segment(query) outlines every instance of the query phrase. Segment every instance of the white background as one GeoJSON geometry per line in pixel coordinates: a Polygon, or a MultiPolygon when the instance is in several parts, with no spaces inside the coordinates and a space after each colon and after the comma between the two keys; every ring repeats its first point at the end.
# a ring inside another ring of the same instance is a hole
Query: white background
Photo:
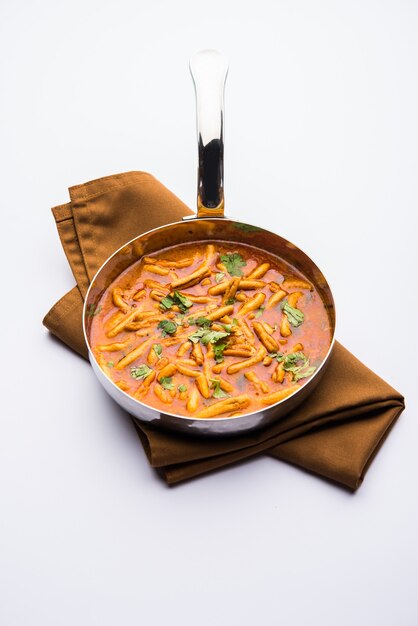
{"type": "Polygon", "coordinates": [[[418,569],[417,514],[418,454],[416,336],[417,287],[418,3],[411,1],[245,1],[151,0],[41,1],[3,0],[1,7],[1,238],[3,295],[1,335],[2,397],[0,424],[0,625],[176,625],[393,626],[416,626],[418,619],[416,589],[418,569]],[[86,363],[50,338],[40,323],[45,312],[73,283],[49,208],[67,200],[66,187],[109,174],[136,169],[151,172],[192,207],[195,201],[196,142],[193,86],[188,71],[188,56],[205,46],[220,49],[231,59],[226,94],[226,197],[228,214],[279,232],[312,255],[332,284],[338,305],[340,342],[406,396],[407,408],[370,469],[362,488],[354,495],[313,476],[269,458],[262,458],[168,489],[149,466],[130,421],[107,397],[86,363]]]}

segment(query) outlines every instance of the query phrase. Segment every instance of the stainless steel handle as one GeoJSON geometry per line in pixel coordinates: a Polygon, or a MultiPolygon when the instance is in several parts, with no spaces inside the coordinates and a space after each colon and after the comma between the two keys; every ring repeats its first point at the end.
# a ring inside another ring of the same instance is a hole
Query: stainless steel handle
{"type": "Polygon", "coordinates": [[[195,88],[196,96],[198,147],[198,182],[197,205],[197,217],[224,217],[224,185],[223,178],[224,174],[223,157],[224,153],[223,134],[224,110],[224,90],[228,69],[228,63],[226,57],[214,50],[205,50],[195,53],[190,60],[190,69],[195,88]]]}

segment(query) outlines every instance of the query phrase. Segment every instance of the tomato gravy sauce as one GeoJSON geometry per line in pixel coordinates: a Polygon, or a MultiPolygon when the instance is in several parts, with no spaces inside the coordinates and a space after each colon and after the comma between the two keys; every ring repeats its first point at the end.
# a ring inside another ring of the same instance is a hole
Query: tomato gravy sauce
{"type": "Polygon", "coordinates": [[[105,292],[96,308],[87,312],[93,317],[90,338],[91,346],[97,362],[109,378],[126,393],[162,412],[204,419],[229,417],[255,411],[275,403],[296,392],[315,372],[325,358],[332,340],[332,330],[328,314],[318,291],[307,278],[281,258],[247,245],[218,241],[180,245],[162,250],[133,264],[118,277],[105,292]]]}

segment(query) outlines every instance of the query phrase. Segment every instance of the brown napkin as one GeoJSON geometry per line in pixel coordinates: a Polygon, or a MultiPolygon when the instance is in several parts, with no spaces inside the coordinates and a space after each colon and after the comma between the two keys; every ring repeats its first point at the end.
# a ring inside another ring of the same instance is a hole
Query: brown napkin
{"type": "MultiPolygon", "coordinates": [[[[321,382],[305,403],[283,419],[265,429],[237,437],[211,439],[186,436],[157,429],[149,425],[133,420],[151,465],[158,469],[168,483],[172,484],[262,453],[293,464],[355,490],[359,486],[369,465],[404,406],[404,397],[361,363],[337,342],[328,368],[321,382]]],[[[42,322],[52,333],[84,357],[88,355],[82,332],[82,315],[83,299],[90,281],[103,262],[120,246],[141,233],[166,223],[175,222],[191,212],[179,199],[148,173],[131,172],[99,179],[69,189],[71,202],[54,208],[53,212],[63,247],[78,285],[54,305],[42,322]]]]}

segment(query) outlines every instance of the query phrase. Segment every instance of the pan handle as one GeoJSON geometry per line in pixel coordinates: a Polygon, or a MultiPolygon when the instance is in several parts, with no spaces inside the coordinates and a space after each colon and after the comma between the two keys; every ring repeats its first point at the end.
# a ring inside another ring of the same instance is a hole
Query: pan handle
{"type": "Polygon", "coordinates": [[[204,50],[194,54],[190,60],[190,69],[195,88],[196,96],[198,147],[198,182],[197,205],[197,217],[224,217],[224,192],[223,181],[224,171],[223,156],[224,152],[223,135],[224,105],[224,88],[228,70],[228,63],[226,57],[214,50],[204,50]]]}

